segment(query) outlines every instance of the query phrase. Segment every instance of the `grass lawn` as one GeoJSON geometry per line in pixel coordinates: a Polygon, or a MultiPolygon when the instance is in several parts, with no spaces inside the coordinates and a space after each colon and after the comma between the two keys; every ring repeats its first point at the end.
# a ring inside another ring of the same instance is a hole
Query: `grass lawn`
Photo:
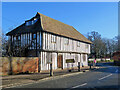
{"type": "MultiPolygon", "coordinates": [[[[108,62],[114,62],[114,60],[105,60],[107,61],[102,60],[100,61],[95,62],[97,63],[108,62]]],[[[93,63],[95,61],[88,61],[88,63],[93,63]]]]}

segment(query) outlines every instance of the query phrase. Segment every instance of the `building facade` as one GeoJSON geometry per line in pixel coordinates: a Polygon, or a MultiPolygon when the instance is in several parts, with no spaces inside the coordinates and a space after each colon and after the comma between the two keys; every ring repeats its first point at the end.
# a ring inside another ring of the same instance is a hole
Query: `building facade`
{"type": "Polygon", "coordinates": [[[120,51],[116,51],[118,52],[114,52],[112,58],[114,60],[114,64],[117,65],[119,65],[120,67],[120,51]]]}
{"type": "Polygon", "coordinates": [[[90,46],[91,42],[80,33],[73,27],[56,20],[42,14],[38,13],[34,17],[29,20],[25,21],[26,22],[13,30],[7,33],[8,37],[9,35],[9,39],[11,42],[11,46],[14,51],[15,49],[16,54],[13,56],[27,56],[32,57],[36,56],[40,58],[40,62],[39,62],[41,71],[42,70],[49,70],[50,68],[50,64],[48,63],[52,63],[54,69],[62,68],[61,69],[72,67],[76,67],[78,66],[78,62],[80,62],[80,65],[87,66],[88,64],[88,54],[90,54],[90,46]],[[75,62],[73,63],[66,63],[67,58],[68,59],[74,59],[75,62]]]}

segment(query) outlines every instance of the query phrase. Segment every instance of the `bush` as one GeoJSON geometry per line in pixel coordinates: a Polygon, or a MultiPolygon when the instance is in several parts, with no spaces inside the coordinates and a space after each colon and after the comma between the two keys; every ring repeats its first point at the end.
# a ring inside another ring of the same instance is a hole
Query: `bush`
{"type": "Polygon", "coordinates": [[[88,63],[93,63],[93,61],[88,61],[88,63]]]}

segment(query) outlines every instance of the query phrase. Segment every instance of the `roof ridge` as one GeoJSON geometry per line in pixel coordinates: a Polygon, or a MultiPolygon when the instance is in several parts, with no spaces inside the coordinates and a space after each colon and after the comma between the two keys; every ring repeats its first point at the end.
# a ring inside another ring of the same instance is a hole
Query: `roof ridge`
{"type": "Polygon", "coordinates": [[[33,32],[37,31],[35,32],[42,30],[49,32],[50,32],[60,35],[67,37],[74,38],[72,39],[78,40],[89,43],[93,43],[90,41],[76,29],[74,27],[64,23],[60,21],[54,19],[48,16],[42,14],[38,12],[37,13],[35,17],[36,17],[40,16],[38,17],[42,19],[40,19],[41,24],[42,25],[38,26],[39,24],[40,23],[36,24],[36,28],[35,26],[33,27],[32,25],[29,29],[28,27],[29,31],[26,29],[27,28],[23,26],[25,23],[24,24],[19,26],[6,34],[9,35],[20,34],[22,33],[33,32]]]}
{"type": "Polygon", "coordinates": [[[37,13],[37,14],[45,16],[51,19],[64,24],[68,26],[72,27],[74,26],[69,25],[57,20],[45,15],[38,12],[37,13]]]}

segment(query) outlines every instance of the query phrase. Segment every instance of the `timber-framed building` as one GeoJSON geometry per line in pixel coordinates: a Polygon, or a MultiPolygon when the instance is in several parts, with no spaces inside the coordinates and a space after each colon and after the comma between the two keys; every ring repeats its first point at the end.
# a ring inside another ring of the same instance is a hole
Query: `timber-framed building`
{"type": "Polygon", "coordinates": [[[34,17],[29,20],[25,21],[26,22],[6,34],[8,37],[9,35],[9,39],[11,42],[11,46],[14,48],[12,49],[16,49],[17,54],[13,56],[19,56],[34,57],[39,56],[40,58],[41,70],[49,70],[50,68],[50,67],[49,63],[52,62],[53,64],[53,69],[61,68],[63,69],[71,66],[76,67],[78,66],[78,62],[80,62],[81,65],[87,66],[88,64],[88,54],[90,54],[90,45],[92,42],[90,41],[79,32],[73,27],[56,20],[44,15],[40,13],[37,13],[34,17]],[[71,63],[67,64],[66,62],[66,59],[74,59],[75,61],[75,63],[71,63]],[[23,50],[25,51],[22,51],[23,50]]]}

